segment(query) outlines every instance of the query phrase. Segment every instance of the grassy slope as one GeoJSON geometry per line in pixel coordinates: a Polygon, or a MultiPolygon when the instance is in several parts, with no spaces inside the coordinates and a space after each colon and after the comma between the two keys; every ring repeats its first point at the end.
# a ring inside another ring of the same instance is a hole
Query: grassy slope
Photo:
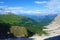
{"type": "Polygon", "coordinates": [[[0,22],[8,23],[12,25],[10,26],[21,26],[25,27],[30,31],[34,33],[42,34],[41,33],[42,31],[44,27],[43,28],[44,24],[43,26],[42,24],[35,21],[27,17],[23,16],[19,16],[12,14],[6,14],[4,15],[0,15],[0,22]]]}

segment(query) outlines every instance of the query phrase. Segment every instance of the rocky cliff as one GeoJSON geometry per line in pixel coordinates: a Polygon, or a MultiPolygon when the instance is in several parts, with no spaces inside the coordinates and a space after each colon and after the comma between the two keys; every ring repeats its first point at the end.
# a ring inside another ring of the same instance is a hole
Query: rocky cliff
{"type": "Polygon", "coordinates": [[[57,16],[48,26],[44,26],[48,29],[43,29],[47,31],[48,31],[49,35],[53,35],[51,36],[55,35],[53,36],[58,35],[60,35],[60,14],[58,15],[57,16]]]}

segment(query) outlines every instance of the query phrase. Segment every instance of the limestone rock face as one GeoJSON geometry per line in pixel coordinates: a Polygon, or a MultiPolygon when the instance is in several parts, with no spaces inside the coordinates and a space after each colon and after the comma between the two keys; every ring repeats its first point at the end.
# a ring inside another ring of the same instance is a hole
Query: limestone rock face
{"type": "Polygon", "coordinates": [[[48,28],[44,30],[48,31],[51,35],[57,35],[55,34],[60,35],[60,14],[58,15],[57,16],[48,26],[44,26],[48,28]]]}

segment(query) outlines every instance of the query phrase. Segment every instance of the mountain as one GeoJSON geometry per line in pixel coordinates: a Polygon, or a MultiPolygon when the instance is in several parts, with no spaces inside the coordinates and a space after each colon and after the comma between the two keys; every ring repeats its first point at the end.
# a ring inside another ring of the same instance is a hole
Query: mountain
{"type": "Polygon", "coordinates": [[[0,23],[7,23],[11,25],[12,26],[18,26],[25,27],[32,33],[36,33],[41,34],[42,31],[44,27],[43,28],[44,25],[28,17],[24,16],[16,15],[12,13],[10,13],[6,14],[0,15],[0,23]]]}
{"type": "Polygon", "coordinates": [[[46,22],[46,24],[48,20],[51,21],[57,16],[55,15],[41,15],[39,16],[35,16],[37,17],[33,18],[39,22],[46,22]]]}
{"type": "Polygon", "coordinates": [[[51,34],[51,36],[55,36],[60,35],[60,14],[56,16],[56,18],[48,25],[44,27],[48,28],[44,30],[48,31],[50,37],[51,34]]]}
{"type": "MultiPolygon", "coordinates": [[[[29,14],[25,14],[19,13],[21,14],[15,14],[19,16],[24,16],[30,18],[31,19],[44,25],[48,25],[50,22],[54,20],[54,19],[57,15],[58,14],[54,14],[44,15],[37,15],[29,14]]],[[[6,13],[4,14],[6,14],[10,13],[8,12],[6,13]]],[[[14,13],[13,12],[13,14],[14,14],[14,13]]]]}
{"type": "MultiPolygon", "coordinates": [[[[48,24],[53,20],[54,20],[54,19],[57,15],[58,14],[54,14],[44,15],[33,15],[33,13],[29,14],[24,13],[26,14],[20,13],[16,13],[16,15],[29,17],[30,18],[40,23],[47,25],[48,24]]],[[[0,7],[0,12],[1,10],[0,14],[4,14],[3,13],[5,14],[9,12],[4,12],[5,9],[1,8],[0,7]]]]}
{"type": "Polygon", "coordinates": [[[8,12],[10,13],[5,14],[1,14],[0,17],[0,24],[2,22],[7,23],[12,25],[10,26],[21,26],[25,27],[29,30],[34,33],[40,33],[44,28],[44,26],[48,25],[53,19],[54,21],[54,18],[58,15],[54,14],[56,15],[38,15],[40,16],[36,15],[25,15],[27,14],[23,15],[16,15],[12,13],[8,12]]]}
{"type": "Polygon", "coordinates": [[[59,13],[49,25],[43,27],[46,27],[44,30],[48,32],[48,35],[41,35],[43,36],[35,35],[30,38],[35,38],[35,40],[60,40],[60,15],[59,13]]]}
{"type": "Polygon", "coordinates": [[[37,22],[25,16],[22,16],[16,15],[12,13],[7,13],[9,14],[4,14],[0,15],[0,22],[3,22],[11,24],[11,25],[18,24],[20,25],[19,22],[25,22],[23,23],[28,22],[30,21],[31,22],[32,20],[33,24],[35,22],[37,22]]]}
{"type": "Polygon", "coordinates": [[[26,16],[40,23],[45,24],[49,24],[52,20],[53,22],[54,18],[58,15],[56,14],[45,15],[30,15],[26,14],[24,15],[23,13],[23,16],[26,16]]]}

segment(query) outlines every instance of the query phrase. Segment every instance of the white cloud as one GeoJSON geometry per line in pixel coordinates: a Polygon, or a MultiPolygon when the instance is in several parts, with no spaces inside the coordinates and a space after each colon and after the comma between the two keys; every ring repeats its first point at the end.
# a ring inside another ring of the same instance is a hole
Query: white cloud
{"type": "Polygon", "coordinates": [[[57,11],[60,11],[60,0],[51,0],[48,4],[47,2],[48,13],[52,14],[53,13],[60,13],[60,12],[57,11]]]}
{"type": "Polygon", "coordinates": [[[45,4],[46,3],[46,7],[45,5],[46,9],[42,10],[40,10],[40,14],[44,14],[42,15],[49,14],[55,14],[60,13],[60,0],[50,0],[49,2],[43,2],[45,1],[41,2],[37,1],[39,2],[35,2],[40,5],[41,4],[45,4]]]}
{"type": "Polygon", "coordinates": [[[39,1],[34,1],[34,3],[39,4],[44,4],[48,2],[46,1],[41,1],[43,2],[39,1]]]}
{"type": "Polygon", "coordinates": [[[0,6],[0,12],[5,12],[3,13],[11,12],[15,14],[34,14],[38,13],[37,14],[41,12],[38,10],[25,10],[24,7],[9,7],[5,6],[4,8],[4,6],[0,6]],[[2,9],[4,10],[1,10],[2,9]]]}
{"type": "Polygon", "coordinates": [[[7,6],[3,7],[5,6],[0,6],[1,9],[1,7],[4,8],[4,12],[12,12],[16,14],[34,14],[39,15],[39,14],[43,15],[52,14],[60,13],[60,0],[51,0],[48,2],[40,2],[38,3],[39,5],[45,3],[47,4],[45,9],[41,10],[42,9],[38,10],[27,10],[23,7],[5,7],[7,6]]]}
{"type": "Polygon", "coordinates": [[[16,14],[21,11],[23,7],[12,7],[4,6],[0,6],[0,13],[5,14],[3,13],[11,12],[16,14]]]}

